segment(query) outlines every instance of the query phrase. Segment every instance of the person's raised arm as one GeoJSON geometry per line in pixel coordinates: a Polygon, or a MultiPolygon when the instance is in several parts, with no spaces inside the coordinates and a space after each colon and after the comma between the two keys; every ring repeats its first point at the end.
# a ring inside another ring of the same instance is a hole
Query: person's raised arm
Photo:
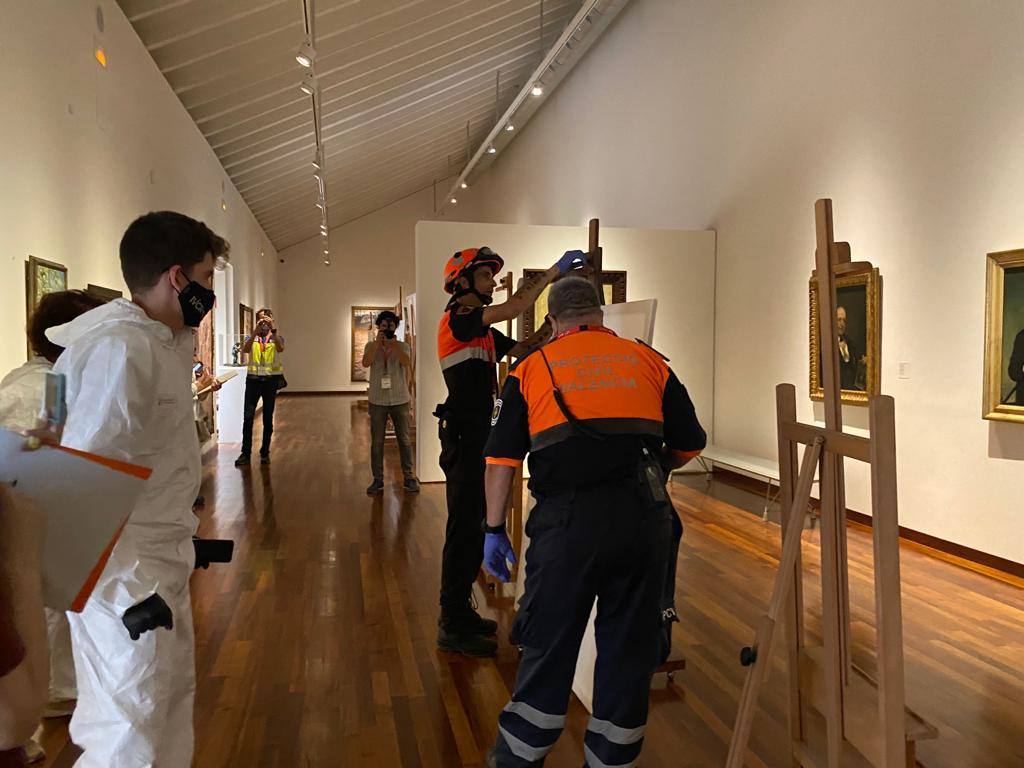
{"type": "Polygon", "coordinates": [[[276,328],[272,328],[270,339],[275,345],[277,352],[282,353],[285,351],[285,342],[282,336],[279,335],[276,328]]]}
{"type": "Polygon", "coordinates": [[[483,324],[492,325],[518,317],[531,307],[546,287],[557,278],[569,271],[583,266],[586,262],[586,256],[581,250],[568,251],[551,267],[542,274],[525,280],[508,300],[500,304],[485,307],[483,313],[483,324]]]}
{"type": "Polygon", "coordinates": [[[368,342],[364,349],[361,364],[364,368],[369,368],[373,365],[378,353],[380,345],[379,338],[380,334],[378,331],[378,340],[368,342]]]}
{"type": "Polygon", "coordinates": [[[251,334],[245,338],[242,343],[242,352],[246,354],[250,353],[255,338],[255,334],[251,334]]]}

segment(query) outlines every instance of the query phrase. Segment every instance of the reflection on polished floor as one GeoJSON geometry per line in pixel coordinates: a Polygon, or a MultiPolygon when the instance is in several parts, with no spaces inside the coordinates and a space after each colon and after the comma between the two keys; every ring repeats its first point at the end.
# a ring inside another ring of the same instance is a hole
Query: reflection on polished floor
{"type": "MultiPolygon", "coordinates": [[[[389,487],[377,498],[367,497],[368,416],[355,397],[291,397],[279,401],[272,465],[235,469],[231,446],[206,456],[201,535],[236,539],[235,562],[196,573],[192,583],[197,635],[196,767],[205,768],[348,766],[435,768],[479,765],[495,734],[497,713],[506,701],[515,672],[516,652],[506,642],[512,602],[478,587],[481,612],[500,621],[501,649],[496,660],[477,661],[439,652],[434,648],[439,560],[445,519],[443,485],[427,485],[420,496],[403,495],[395,445],[388,445],[389,487]]],[[[1006,768],[1024,764],[1024,583],[1011,577],[987,575],[913,544],[902,548],[908,703],[941,729],[939,740],[920,744],[918,758],[927,768],[1006,768]]],[[[676,483],[673,494],[686,525],[678,578],[681,621],[674,641],[689,663],[673,684],[655,691],[642,768],[721,767],[743,677],[737,658],[767,603],[777,562],[778,528],[703,491],[703,485],[676,483]]],[[[870,531],[850,527],[851,593],[856,661],[870,668],[870,531]]],[[[751,743],[761,766],[786,766],[783,676],[775,673],[767,686],[751,743]]],[[[573,702],[567,731],[546,763],[553,768],[579,768],[585,711],[573,702]]],[[[71,766],[75,757],[63,720],[47,725],[48,766],[71,766]]],[[[819,603],[817,531],[805,532],[805,600],[810,607],[819,603]]]]}

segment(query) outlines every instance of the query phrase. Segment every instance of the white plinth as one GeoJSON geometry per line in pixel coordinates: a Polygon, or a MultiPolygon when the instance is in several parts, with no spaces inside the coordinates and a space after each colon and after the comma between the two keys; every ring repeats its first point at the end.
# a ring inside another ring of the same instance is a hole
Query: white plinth
{"type": "Polygon", "coordinates": [[[218,443],[242,443],[242,428],[244,412],[244,398],[247,369],[243,366],[217,366],[217,373],[218,377],[230,372],[237,373],[235,377],[224,383],[221,389],[216,393],[217,411],[218,443]]]}

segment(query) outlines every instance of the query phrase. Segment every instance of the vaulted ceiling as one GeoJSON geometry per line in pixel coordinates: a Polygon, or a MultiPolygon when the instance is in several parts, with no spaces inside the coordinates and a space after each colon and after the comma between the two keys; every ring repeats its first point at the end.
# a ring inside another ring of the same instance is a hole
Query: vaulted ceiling
{"type": "MultiPolygon", "coordinates": [[[[547,50],[581,6],[582,0],[315,0],[316,73],[320,84],[327,207],[332,228],[362,216],[457,173],[487,134],[547,50]]],[[[117,0],[152,57],[220,159],[227,172],[278,250],[318,235],[321,217],[311,163],[316,152],[312,99],[298,88],[306,71],[294,58],[306,35],[302,0],[117,0]]]]}

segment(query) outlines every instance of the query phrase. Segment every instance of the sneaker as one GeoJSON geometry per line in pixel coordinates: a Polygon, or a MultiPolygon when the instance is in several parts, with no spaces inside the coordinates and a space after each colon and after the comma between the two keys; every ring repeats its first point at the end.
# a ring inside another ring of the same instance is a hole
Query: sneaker
{"type": "Polygon", "coordinates": [[[404,490],[409,493],[420,493],[420,484],[418,480],[414,477],[410,477],[405,479],[403,486],[404,490]]]}
{"type": "Polygon", "coordinates": [[[240,454],[234,462],[235,467],[242,466],[248,466],[250,463],[250,456],[247,454],[240,454]]]}
{"type": "Polygon", "coordinates": [[[372,483],[367,487],[366,492],[369,496],[380,492],[384,489],[384,484],[382,480],[378,479],[374,479],[372,483]]]}
{"type": "Polygon", "coordinates": [[[497,651],[497,642],[493,639],[463,631],[450,629],[443,626],[438,629],[437,646],[440,650],[460,653],[467,656],[478,658],[493,657],[497,651]]]}
{"type": "Polygon", "coordinates": [[[268,453],[260,452],[260,463],[267,466],[270,462],[270,455],[268,451],[268,453]]]}

